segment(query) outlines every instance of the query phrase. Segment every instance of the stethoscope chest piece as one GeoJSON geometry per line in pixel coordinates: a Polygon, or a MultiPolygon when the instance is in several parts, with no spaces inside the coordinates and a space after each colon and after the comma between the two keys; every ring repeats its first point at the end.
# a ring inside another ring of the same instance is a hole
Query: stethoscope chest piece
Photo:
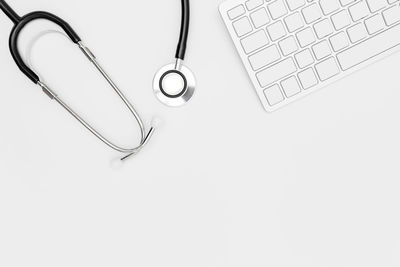
{"type": "Polygon", "coordinates": [[[156,74],[154,78],[153,84],[154,92],[159,101],[164,104],[171,107],[179,107],[184,105],[193,97],[195,89],[196,83],[194,75],[190,69],[182,65],[179,59],[175,64],[170,64],[160,69],[156,74]]]}

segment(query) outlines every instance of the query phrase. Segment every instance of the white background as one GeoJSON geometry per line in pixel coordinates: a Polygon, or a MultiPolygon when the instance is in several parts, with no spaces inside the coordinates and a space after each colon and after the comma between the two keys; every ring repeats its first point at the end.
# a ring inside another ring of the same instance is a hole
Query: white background
{"type": "MultiPolygon", "coordinates": [[[[78,123],[19,72],[8,51],[8,35],[12,25],[5,16],[0,15],[0,76],[0,267],[35,266],[45,267],[64,266],[211,267],[262,266],[285,267],[368,267],[400,265],[400,172],[399,167],[400,135],[399,118],[400,110],[399,53],[272,114],[264,113],[218,13],[219,1],[192,1],[192,25],[186,64],[197,74],[198,86],[196,96],[190,104],[180,109],[170,109],[162,106],[154,97],[151,86],[152,77],[159,67],[173,61],[180,20],[180,3],[176,0],[148,1],[8,0],[21,15],[37,9],[51,11],[69,21],[139,110],[147,123],[156,115],[164,121],[146,149],[120,169],[112,168],[110,162],[119,156],[90,135],[78,123]]],[[[137,126],[116,97],[77,48],[60,35],[47,35],[37,43],[32,58],[43,79],[69,103],[119,144],[135,145],[138,137],[137,126]]]]}

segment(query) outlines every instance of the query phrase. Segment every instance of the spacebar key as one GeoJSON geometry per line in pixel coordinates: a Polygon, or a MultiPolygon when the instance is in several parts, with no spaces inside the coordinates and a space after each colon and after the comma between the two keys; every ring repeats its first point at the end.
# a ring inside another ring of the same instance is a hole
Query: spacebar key
{"type": "Polygon", "coordinates": [[[369,39],[338,54],[337,58],[340,65],[343,70],[347,70],[360,64],[400,44],[400,24],[394,27],[383,32],[369,39]]]}

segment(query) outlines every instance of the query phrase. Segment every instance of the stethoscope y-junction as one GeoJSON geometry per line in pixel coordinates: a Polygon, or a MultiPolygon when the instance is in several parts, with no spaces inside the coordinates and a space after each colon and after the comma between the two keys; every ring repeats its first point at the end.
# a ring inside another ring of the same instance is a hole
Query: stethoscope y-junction
{"type": "Polygon", "coordinates": [[[9,42],[10,51],[14,60],[20,69],[31,81],[40,86],[45,93],[52,99],[56,101],[75,118],[95,136],[108,146],[115,150],[128,155],[122,159],[124,159],[136,154],[144,147],[152,136],[155,129],[152,127],[147,131],[141,118],[132,105],[102,67],[101,67],[93,53],[83,44],[80,38],[68,23],[55,15],[47,12],[39,11],[33,12],[21,17],[3,0],[0,0],[0,8],[10,19],[14,24],[10,37],[9,42]],[[73,110],[61,99],[57,95],[50,87],[40,80],[39,76],[30,68],[26,64],[22,58],[18,48],[18,39],[21,32],[27,24],[37,19],[42,19],[50,21],[56,24],[62,28],[68,36],[80,49],[94,65],[121,99],[133,115],[138,123],[141,131],[141,140],[139,146],[132,148],[123,148],[113,143],[107,139],[73,110]]]}

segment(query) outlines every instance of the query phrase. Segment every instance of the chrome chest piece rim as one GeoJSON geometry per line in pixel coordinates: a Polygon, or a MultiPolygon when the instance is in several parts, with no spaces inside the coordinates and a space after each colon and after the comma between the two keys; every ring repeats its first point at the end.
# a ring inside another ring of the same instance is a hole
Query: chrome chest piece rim
{"type": "Polygon", "coordinates": [[[193,97],[195,89],[196,83],[195,78],[191,70],[183,65],[181,60],[177,60],[175,64],[170,64],[160,69],[156,74],[154,78],[153,85],[154,92],[156,96],[160,102],[167,106],[174,107],[179,107],[185,105],[193,97]]]}

